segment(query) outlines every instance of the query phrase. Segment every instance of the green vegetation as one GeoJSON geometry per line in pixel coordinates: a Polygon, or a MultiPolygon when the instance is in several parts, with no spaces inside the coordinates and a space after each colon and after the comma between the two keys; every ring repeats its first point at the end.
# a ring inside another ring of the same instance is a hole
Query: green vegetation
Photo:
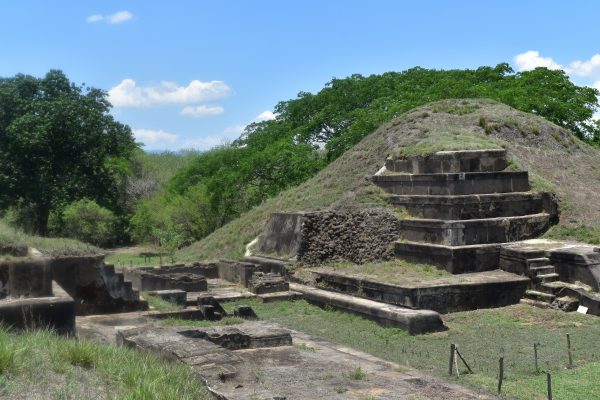
{"type": "Polygon", "coordinates": [[[74,85],[61,71],[53,70],[40,79],[20,74],[10,78],[0,78],[0,188],[0,210],[11,206],[16,212],[22,227],[41,235],[48,234],[48,221],[51,213],[61,211],[66,205],[83,198],[93,199],[104,207],[119,213],[119,177],[125,172],[127,161],[136,147],[130,128],[114,120],[109,113],[110,107],[106,93],[98,89],[74,85]]]}
{"type": "Polygon", "coordinates": [[[182,308],[175,304],[162,299],[157,296],[150,295],[146,292],[142,292],[141,294],[147,301],[150,307],[157,311],[162,311],[166,312],[178,310],[182,308]]]}
{"type": "MultiPolygon", "coordinates": [[[[172,177],[163,191],[138,206],[132,221],[134,236],[139,241],[157,242],[155,226],[164,230],[169,224],[182,235],[183,244],[189,244],[204,237],[254,207],[283,191],[304,182],[340,157],[380,126],[410,110],[436,100],[454,98],[466,100],[438,102],[411,115],[411,123],[416,125],[419,120],[441,120],[435,116],[441,114],[457,117],[475,116],[476,136],[471,130],[446,126],[420,128],[418,138],[394,150],[404,154],[422,154],[439,150],[472,149],[496,147],[502,144],[490,136],[509,130],[520,130],[523,134],[540,135],[539,123],[524,123],[517,118],[497,120],[496,116],[482,112],[482,105],[466,98],[492,98],[526,112],[534,113],[573,131],[578,137],[592,142],[600,140],[596,126],[590,122],[597,105],[597,90],[573,85],[563,72],[539,68],[532,71],[514,73],[506,63],[493,67],[482,67],[476,70],[456,70],[444,71],[415,68],[399,73],[392,72],[366,77],[355,75],[342,79],[334,79],[316,94],[301,92],[297,99],[281,102],[275,108],[277,119],[249,125],[241,137],[230,145],[215,148],[198,156],[172,177]],[[443,134],[431,136],[431,129],[443,129],[443,134]]],[[[555,136],[562,140],[562,133],[555,136]]]]}
{"type": "Polygon", "coordinates": [[[104,398],[137,399],[207,399],[211,398],[199,379],[193,375],[191,370],[185,365],[164,360],[150,353],[62,337],[58,337],[47,331],[28,332],[19,334],[0,329],[0,396],[4,399],[20,399],[24,394],[29,398],[76,398],[81,399],[104,398]]]}
{"type": "Polygon", "coordinates": [[[86,199],[81,199],[69,205],[63,210],[62,215],[57,218],[61,221],[56,224],[60,226],[54,228],[63,233],[64,236],[71,237],[87,243],[92,243],[98,246],[104,246],[108,244],[113,240],[114,226],[116,222],[113,213],[109,210],[100,206],[92,200],[86,199]]]}
{"type": "Polygon", "coordinates": [[[359,366],[349,372],[348,374],[348,378],[352,380],[365,380],[367,376],[360,366],[359,366]]]}
{"type": "Polygon", "coordinates": [[[391,361],[417,368],[472,387],[486,389],[491,393],[496,394],[499,350],[503,347],[505,354],[505,380],[503,386],[503,394],[510,398],[524,399],[545,398],[545,374],[536,373],[533,356],[533,344],[539,341],[539,370],[552,373],[555,398],[595,399],[600,389],[600,382],[596,377],[600,370],[600,321],[597,317],[559,311],[539,309],[525,305],[516,305],[503,308],[456,313],[443,316],[449,331],[416,336],[410,336],[400,329],[382,327],[371,321],[345,313],[323,310],[304,301],[299,302],[251,303],[260,318],[267,319],[297,330],[328,339],[391,361]],[[456,343],[475,374],[467,374],[465,368],[460,365],[461,377],[448,378],[447,374],[450,343],[456,343]],[[566,333],[570,333],[574,352],[574,369],[567,369],[566,333]]]}
{"type": "Polygon", "coordinates": [[[600,245],[600,227],[596,226],[594,227],[582,225],[575,226],[559,225],[551,228],[544,236],[551,239],[572,240],[596,245],[600,245]]]}

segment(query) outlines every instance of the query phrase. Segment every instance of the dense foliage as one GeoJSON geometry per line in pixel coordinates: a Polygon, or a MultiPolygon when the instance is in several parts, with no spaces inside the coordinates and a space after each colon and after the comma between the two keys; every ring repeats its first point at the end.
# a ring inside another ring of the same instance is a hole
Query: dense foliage
{"type": "Polygon", "coordinates": [[[540,68],[530,71],[516,73],[506,64],[500,64],[495,67],[482,67],[475,70],[452,70],[446,71],[416,68],[401,72],[391,72],[366,77],[355,75],[342,79],[333,79],[317,94],[301,92],[296,99],[282,102],[275,107],[277,119],[249,125],[241,137],[230,145],[216,148],[200,155],[173,176],[162,192],[141,204],[133,221],[136,237],[141,240],[158,239],[152,234],[154,226],[166,230],[172,223],[183,235],[183,243],[199,239],[265,199],[312,176],[383,123],[411,109],[433,101],[449,98],[492,98],[522,111],[534,113],[570,130],[583,140],[600,144],[600,127],[591,119],[598,105],[598,90],[574,85],[563,71],[540,68]]]}
{"type": "Polygon", "coordinates": [[[93,201],[88,199],[81,199],[67,206],[62,213],[61,218],[61,229],[56,232],[64,236],[73,238],[99,246],[105,246],[114,241],[115,227],[116,220],[112,212],[105,208],[100,206],[93,201]]]}
{"type": "Polygon", "coordinates": [[[120,196],[119,186],[120,180],[127,168],[127,160],[136,146],[129,127],[118,122],[109,114],[110,106],[106,93],[98,89],[75,85],[60,71],[52,70],[41,79],[20,74],[10,78],[0,78],[0,211],[10,207],[17,212],[21,224],[33,231],[43,235],[47,233],[49,215],[53,212],[59,212],[71,202],[84,198],[93,199],[103,206],[118,212],[120,196]]]}

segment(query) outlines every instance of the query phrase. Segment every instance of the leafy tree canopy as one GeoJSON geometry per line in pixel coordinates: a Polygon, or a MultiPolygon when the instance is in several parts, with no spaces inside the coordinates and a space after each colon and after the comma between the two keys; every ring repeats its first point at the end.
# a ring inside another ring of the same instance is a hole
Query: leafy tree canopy
{"type": "Polygon", "coordinates": [[[0,78],[0,208],[14,207],[28,215],[33,228],[39,234],[47,233],[48,217],[51,211],[63,208],[68,204],[83,198],[94,199],[101,205],[114,210],[118,204],[118,178],[127,168],[126,160],[136,147],[130,128],[114,120],[109,113],[110,106],[106,93],[98,89],[75,85],[59,70],[51,70],[42,79],[20,74],[9,78],[0,78]]]}

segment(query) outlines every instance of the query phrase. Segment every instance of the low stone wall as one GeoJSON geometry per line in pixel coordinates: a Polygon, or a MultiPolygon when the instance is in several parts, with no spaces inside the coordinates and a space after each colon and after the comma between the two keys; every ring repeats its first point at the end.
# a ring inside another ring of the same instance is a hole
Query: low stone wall
{"type": "Polygon", "coordinates": [[[371,261],[392,259],[394,256],[393,243],[400,236],[400,222],[393,213],[384,209],[366,209],[362,210],[337,210],[307,213],[305,214],[301,232],[302,239],[298,253],[298,261],[307,264],[316,264],[329,260],[347,260],[357,263],[362,263],[371,261]]]}

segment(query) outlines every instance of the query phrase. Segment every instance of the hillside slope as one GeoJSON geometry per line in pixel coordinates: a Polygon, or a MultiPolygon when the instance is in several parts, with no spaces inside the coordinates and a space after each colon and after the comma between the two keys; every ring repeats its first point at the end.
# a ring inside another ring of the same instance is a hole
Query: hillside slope
{"type": "Polygon", "coordinates": [[[382,126],[309,180],[270,199],[214,232],[202,240],[180,251],[177,257],[183,260],[213,259],[227,257],[239,257],[243,254],[245,245],[258,235],[272,211],[314,210],[332,207],[359,207],[386,206],[382,193],[369,179],[380,168],[388,155],[396,153],[423,154],[435,151],[500,147],[506,147],[515,167],[529,170],[532,183],[539,189],[556,191],[561,201],[561,226],[570,227],[584,226],[599,230],[600,222],[600,151],[582,142],[569,132],[537,116],[521,112],[496,101],[484,99],[448,100],[431,103],[408,112],[382,126]]]}

